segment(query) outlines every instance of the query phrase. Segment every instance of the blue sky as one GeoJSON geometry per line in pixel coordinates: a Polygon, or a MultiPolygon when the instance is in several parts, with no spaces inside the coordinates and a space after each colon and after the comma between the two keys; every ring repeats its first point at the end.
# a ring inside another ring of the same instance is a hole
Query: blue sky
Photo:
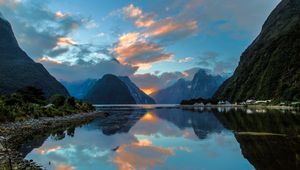
{"type": "Polygon", "coordinates": [[[202,67],[213,74],[225,74],[232,73],[237,65],[241,54],[258,34],[264,21],[280,0],[163,0],[58,0],[0,0],[0,11],[6,19],[10,21],[20,45],[32,59],[43,64],[58,80],[75,81],[90,78],[99,78],[108,73],[125,76],[130,76],[132,80],[142,88],[163,88],[180,78],[191,79],[196,70],[202,67]]]}

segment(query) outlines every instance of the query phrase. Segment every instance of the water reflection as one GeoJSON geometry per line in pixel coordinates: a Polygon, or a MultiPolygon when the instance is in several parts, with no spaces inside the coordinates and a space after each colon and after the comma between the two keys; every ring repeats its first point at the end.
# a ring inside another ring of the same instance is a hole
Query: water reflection
{"type": "Polygon", "coordinates": [[[256,169],[273,170],[299,169],[300,165],[300,115],[294,111],[278,110],[267,110],[261,111],[261,108],[259,113],[252,111],[253,114],[249,114],[249,110],[245,112],[241,110],[237,111],[230,111],[226,114],[222,113],[214,113],[224,125],[227,128],[235,131],[235,136],[240,145],[243,154],[256,169]]]}
{"type": "Polygon", "coordinates": [[[216,170],[223,169],[239,170],[256,169],[296,169],[299,164],[299,133],[300,119],[298,114],[269,111],[258,113],[254,111],[250,114],[245,110],[222,110],[218,109],[186,110],[175,108],[123,108],[108,108],[110,115],[105,119],[98,119],[82,127],[72,127],[57,131],[51,135],[37,138],[27,142],[24,146],[30,145],[24,153],[30,152],[25,159],[32,159],[48,169],[118,169],[122,170],[135,169],[208,169],[216,170]]]}

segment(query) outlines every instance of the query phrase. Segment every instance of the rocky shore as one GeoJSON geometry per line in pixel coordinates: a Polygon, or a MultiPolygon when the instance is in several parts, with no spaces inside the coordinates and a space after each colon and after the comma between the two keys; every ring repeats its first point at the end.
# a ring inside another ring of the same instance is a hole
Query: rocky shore
{"type": "Polygon", "coordinates": [[[98,117],[105,117],[107,114],[100,112],[93,112],[89,113],[84,113],[72,115],[61,117],[51,117],[36,119],[32,119],[21,122],[15,122],[0,124],[0,170],[21,169],[27,170],[36,169],[43,169],[32,161],[24,160],[24,156],[22,154],[19,150],[22,144],[27,140],[31,138],[36,134],[46,134],[53,130],[57,129],[66,128],[70,126],[78,126],[89,122],[93,120],[98,117]]]}

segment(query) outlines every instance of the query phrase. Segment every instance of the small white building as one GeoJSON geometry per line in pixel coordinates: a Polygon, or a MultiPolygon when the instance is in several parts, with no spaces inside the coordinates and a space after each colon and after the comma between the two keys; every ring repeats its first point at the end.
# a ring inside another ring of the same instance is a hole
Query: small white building
{"type": "Polygon", "coordinates": [[[195,103],[194,106],[201,106],[199,107],[206,106],[202,103],[195,103]]]}
{"type": "Polygon", "coordinates": [[[246,104],[255,104],[256,100],[252,100],[248,99],[247,101],[246,99],[246,104]]]}

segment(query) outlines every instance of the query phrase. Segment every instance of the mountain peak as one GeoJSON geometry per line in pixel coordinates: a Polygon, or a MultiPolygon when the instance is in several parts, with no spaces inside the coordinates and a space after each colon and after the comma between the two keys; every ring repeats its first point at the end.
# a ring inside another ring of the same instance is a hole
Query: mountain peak
{"type": "Polygon", "coordinates": [[[86,96],[86,100],[92,103],[99,104],[153,104],[156,102],[155,101],[143,92],[131,81],[129,77],[125,76],[119,77],[112,74],[106,74],[94,84],[94,85],[89,91],[86,96]]]}
{"type": "Polygon", "coordinates": [[[5,19],[1,13],[0,14],[0,48],[19,48],[19,46],[15,37],[10,23],[5,19]]]}

